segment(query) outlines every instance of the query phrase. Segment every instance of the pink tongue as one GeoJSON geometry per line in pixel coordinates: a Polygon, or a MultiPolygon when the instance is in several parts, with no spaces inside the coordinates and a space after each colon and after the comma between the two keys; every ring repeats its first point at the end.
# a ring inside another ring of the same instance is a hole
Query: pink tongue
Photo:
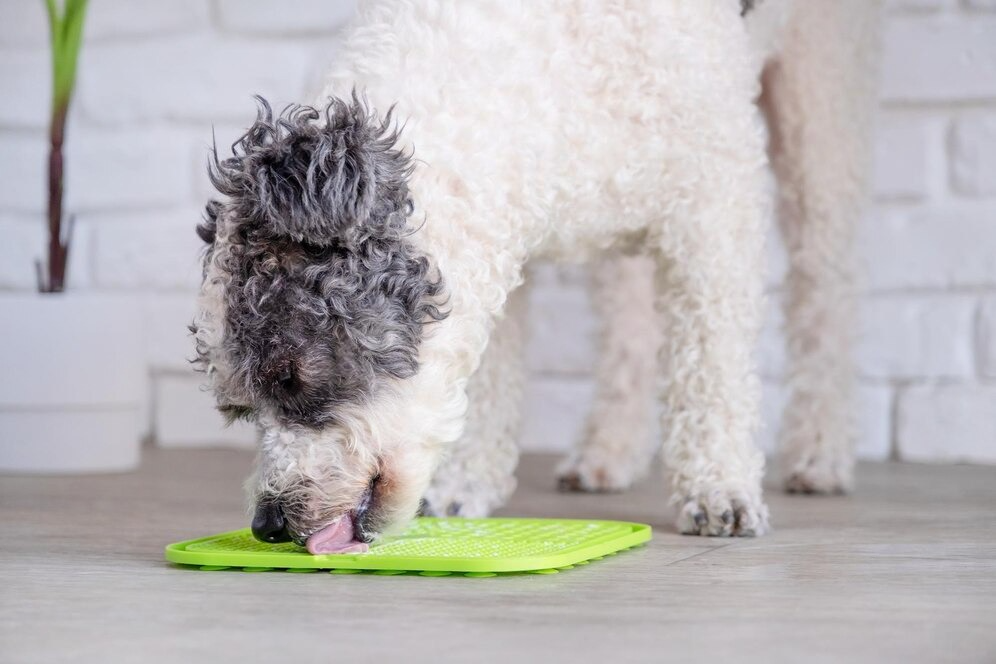
{"type": "Polygon", "coordinates": [[[363,553],[369,550],[368,544],[354,539],[352,519],[345,515],[309,537],[306,544],[307,550],[313,555],[336,553],[363,553]]]}

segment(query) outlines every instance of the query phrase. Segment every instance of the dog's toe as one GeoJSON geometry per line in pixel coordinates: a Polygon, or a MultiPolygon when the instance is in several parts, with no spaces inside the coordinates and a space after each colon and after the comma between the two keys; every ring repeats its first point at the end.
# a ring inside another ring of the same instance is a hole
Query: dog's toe
{"type": "Polygon", "coordinates": [[[682,534],[721,537],[751,537],[765,533],[768,527],[768,510],[761,498],[743,490],[717,489],[684,497],[678,517],[678,529],[682,534]]]}

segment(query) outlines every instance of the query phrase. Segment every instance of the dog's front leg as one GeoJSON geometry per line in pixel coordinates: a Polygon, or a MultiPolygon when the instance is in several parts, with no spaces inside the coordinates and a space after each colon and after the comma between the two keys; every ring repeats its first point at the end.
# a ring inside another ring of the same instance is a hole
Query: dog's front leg
{"type": "Polygon", "coordinates": [[[658,274],[659,306],[665,323],[661,357],[664,407],[662,427],[665,437],[662,454],[672,487],[672,501],[679,509],[677,525],[681,533],[717,536],[748,536],[761,534],[768,528],[768,511],[762,499],[763,453],[754,445],[753,436],[758,418],[760,386],[751,360],[762,294],[756,262],[740,257],[734,238],[711,238],[679,257],[663,258],[658,274]]]}
{"type": "Polygon", "coordinates": [[[698,184],[684,194],[686,202],[660,231],[656,289],[663,332],[660,359],[663,405],[662,413],[663,457],[671,481],[672,501],[679,509],[677,525],[681,533],[717,536],[753,536],[768,530],[768,511],[762,499],[763,455],[753,441],[759,417],[760,389],[753,353],[763,307],[763,269],[765,192],[756,147],[743,140],[740,146],[751,149],[740,155],[700,152],[701,172],[690,181],[698,184]]]}

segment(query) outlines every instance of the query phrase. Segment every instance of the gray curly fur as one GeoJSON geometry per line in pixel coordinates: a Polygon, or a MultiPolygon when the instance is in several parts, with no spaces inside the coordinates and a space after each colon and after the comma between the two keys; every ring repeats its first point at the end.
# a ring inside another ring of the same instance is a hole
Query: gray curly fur
{"type": "Polygon", "coordinates": [[[223,392],[245,402],[227,404],[230,414],[245,415],[262,406],[271,406],[285,422],[316,427],[335,420],[337,405],[358,402],[372,395],[381,377],[409,378],[418,371],[418,349],[425,323],[445,317],[439,306],[442,283],[408,240],[413,205],[407,183],[412,171],[412,158],[396,147],[398,130],[392,126],[390,112],[381,121],[355,93],[349,102],[332,98],[324,110],[293,105],[275,118],[266,100],[260,98],[256,121],[233,147],[233,155],[221,162],[214,151],[210,171],[212,182],[228,201],[210,201],[198,233],[208,245],[209,258],[222,228],[228,251],[215,256],[230,277],[226,290],[227,318],[223,349],[233,369],[223,392]]]}

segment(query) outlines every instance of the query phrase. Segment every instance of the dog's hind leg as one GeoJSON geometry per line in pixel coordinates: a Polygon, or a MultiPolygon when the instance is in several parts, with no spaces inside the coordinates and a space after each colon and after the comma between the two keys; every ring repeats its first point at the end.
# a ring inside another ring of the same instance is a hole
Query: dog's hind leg
{"type": "Polygon", "coordinates": [[[779,223],[790,259],[784,304],[789,358],[788,382],[792,391],[781,429],[781,463],[787,489],[792,492],[827,493],[847,491],[852,485],[853,465],[851,413],[853,376],[852,339],[854,328],[853,230],[864,199],[869,140],[868,130],[875,98],[873,56],[877,40],[878,2],[866,0],[808,0],[796,4],[788,26],[781,54],[766,70],[762,103],[771,124],[771,152],[781,191],[779,223]]]}
{"type": "Polygon", "coordinates": [[[521,286],[510,294],[503,317],[497,321],[479,367],[470,379],[467,390],[469,403],[464,433],[441,462],[424,497],[422,513],[435,516],[483,517],[506,502],[516,486],[514,474],[519,455],[518,440],[520,428],[522,394],[525,380],[523,350],[526,325],[528,286],[521,286]]]}
{"type": "Polygon", "coordinates": [[[652,434],[652,419],[656,411],[655,388],[658,375],[656,357],[660,342],[657,317],[654,311],[654,261],[647,257],[610,254],[596,263],[591,272],[591,292],[594,308],[601,326],[599,352],[596,368],[596,397],[586,424],[584,437],[558,467],[558,482],[562,490],[587,491],[616,491],[626,489],[644,474],[659,446],[659,438],[652,434]]]}

